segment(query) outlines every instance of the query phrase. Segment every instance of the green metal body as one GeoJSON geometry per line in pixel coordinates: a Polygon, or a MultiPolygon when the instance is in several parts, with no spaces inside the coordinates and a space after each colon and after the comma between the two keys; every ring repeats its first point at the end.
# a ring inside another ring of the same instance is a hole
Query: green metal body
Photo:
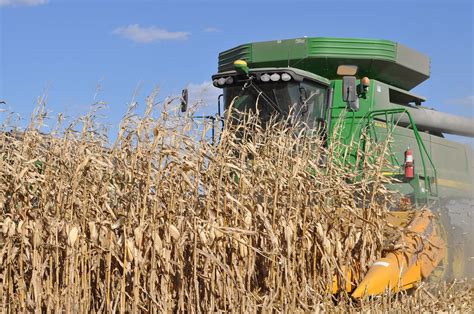
{"type": "MultiPolygon", "coordinates": [[[[348,144],[352,141],[360,145],[365,144],[360,140],[366,127],[370,132],[370,136],[380,142],[384,141],[389,132],[391,136],[390,153],[391,170],[387,169],[387,175],[397,178],[400,182],[391,186],[406,196],[412,196],[413,200],[420,205],[430,200],[458,198],[472,198],[473,176],[472,149],[468,146],[429,132],[420,132],[416,126],[416,122],[412,120],[409,127],[396,126],[396,114],[401,113],[409,116],[406,106],[401,105],[390,102],[389,93],[390,85],[372,79],[366,98],[360,98],[360,109],[356,112],[347,110],[347,104],[342,101],[340,93],[334,93],[331,115],[331,120],[336,121],[344,117],[342,136],[344,144],[348,144]],[[404,152],[410,147],[413,152],[415,163],[415,178],[411,180],[404,180],[404,152]]],[[[341,80],[334,80],[331,85],[335,91],[341,90],[341,80]]],[[[356,157],[354,152],[349,157],[350,163],[355,163],[356,157]]]]}
{"type": "MultiPolygon", "coordinates": [[[[420,205],[444,199],[461,198],[472,198],[473,176],[472,149],[468,146],[447,139],[438,132],[422,131],[417,129],[416,122],[411,118],[410,110],[418,106],[426,100],[408,91],[430,77],[430,61],[428,57],[400,44],[385,40],[380,40],[337,38],[298,38],[296,39],[271,41],[245,44],[223,52],[219,56],[219,73],[212,78],[234,75],[233,64],[234,60],[246,60],[251,72],[292,70],[319,82],[332,96],[325,105],[325,117],[329,126],[328,137],[330,141],[337,123],[342,120],[342,140],[347,144],[352,142],[363,146],[362,135],[365,132],[378,141],[383,141],[389,131],[391,135],[390,154],[391,168],[386,170],[386,175],[396,177],[400,182],[390,186],[413,199],[415,203],[420,205]],[[336,72],[338,65],[358,65],[357,84],[364,75],[371,79],[367,92],[359,95],[359,110],[352,111],[342,97],[342,79],[336,72]],[[414,152],[415,168],[415,178],[411,180],[404,179],[404,154],[408,147],[414,152]],[[397,122],[401,114],[410,120],[409,125],[400,126],[397,122]]],[[[356,157],[354,150],[348,157],[347,161],[355,165],[356,157]]]]}

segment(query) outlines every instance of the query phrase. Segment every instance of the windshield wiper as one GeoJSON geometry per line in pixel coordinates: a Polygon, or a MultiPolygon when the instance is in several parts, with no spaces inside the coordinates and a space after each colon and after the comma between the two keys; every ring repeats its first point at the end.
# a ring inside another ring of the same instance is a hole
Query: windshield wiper
{"type": "MultiPolygon", "coordinates": [[[[284,113],[279,106],[272,101],[271,98],[266,95],[264,91],[257,86],[253,84],[252,80],[254,79],[252,78],[250,78],[248,82],[248,86],[252,86],[258,94],[258,95],[262,95],[262,97],[272,108],[273,109],[283,116],[284,116],[284,113]]],[[[246,85],[245,83],[244,88],[246,88],[247,83],[246,85]]]]}

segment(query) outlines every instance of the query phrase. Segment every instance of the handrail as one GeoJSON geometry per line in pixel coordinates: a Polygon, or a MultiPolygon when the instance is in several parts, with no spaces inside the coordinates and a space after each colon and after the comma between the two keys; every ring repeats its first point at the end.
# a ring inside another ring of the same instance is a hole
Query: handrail
{"type": "Polygon", "coordinates": [[[406,109],[402,108],[395,108],[391,109],[383,109],[372,111],[360,118],[366,120],[368,124],[373,121],[375,117],[384,115],[386,124],[388,125],[388,115],[392,115],[391,121],[394,126],[394,114],[406,114],[408,117],[410,123],[407,127],[411,127],[415,136],[418,146],[420,153],[423,169],[424,182],[425,186],[425,191],[429,191],[431,195],[431,186],[428,180],[427,168],[423,154],[425,154],[433,170],[435,181],[435,192],[438,196],[437,175],[437,171],[435,166],[431,158],[421,137],[414,121],[410,113],[406,109]]]}

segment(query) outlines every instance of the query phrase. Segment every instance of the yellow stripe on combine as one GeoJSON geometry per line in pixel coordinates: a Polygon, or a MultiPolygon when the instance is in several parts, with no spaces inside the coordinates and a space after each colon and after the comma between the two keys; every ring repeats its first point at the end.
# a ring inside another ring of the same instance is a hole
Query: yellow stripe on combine
{"type": "Polygon", "coordinates": [[[438,177],[437,182],[438,185],[448,187],[462,190],[469,191],[472,189],[472,185],[471,184],[460,181],[445,179],[439,178],[438,177]]]}
{"type": "MultiPolygon", "coordinates": [[[[472,184],[471,184],[461,181],[438,178],[437,180],[437,184],[441,186],[458,189],[467,191],[471,191],[473,187],[472,184]]],[[[391,176],[402,175],[402,173],[394,172],[382,172],[382,175],[387,177],[391,176]]]]}
{"type": "Polygon", "coordinates": [[[375,126],[383,128],[387,129],[385,128],[387,128],[387,124],[383,122],[375,121],[375,126]]]}
{"type": "Polygon", "coordinates": [[[382,172],[382,175],[385,176],[392,176],[399,175],[402,173],[394,172],[382,172]]]}

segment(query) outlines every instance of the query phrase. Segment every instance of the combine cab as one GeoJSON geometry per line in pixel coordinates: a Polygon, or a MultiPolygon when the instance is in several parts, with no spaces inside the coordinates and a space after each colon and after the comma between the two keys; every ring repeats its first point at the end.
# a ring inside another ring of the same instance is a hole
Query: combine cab
{"type": "MultiPolygon", "coordinates": [[[[384,174],[395,179],[389,187],[402,195],[400,208],[390,213],[389,222],[408,231],[385,257],[373,264],[367,273],[348,274],[349,278],[359,278],[359,285],[341,287],[335,281],[333,291],[347,290],[355,297],[382,293],[386,288],[395,291],[409,289],[422,280],[433,277],[473,276],[472,243],[473,169],[471,148],[445,138],[445,133],[474,137],[474,120],[436,111],[423,106],[425,99],[408,91],[428,79],[430,74],[430,61],[428,57],[400,44],[385,40],[325,38],[298,38],[245,44],[223,52],[219,56],[219,72],[213,76],[213,84],[223,90],[224,111],[231,105],[240,110],[255,109],[257,97],[262,121],[275,114],[284,116],[291,112],[310,127],[318,130],[329,143],[334,137],[335,124],[342,121],[342,140],[343,144],[356,143],[359,147],[365,145],[367,136],[376,141],[384,141],[389,134],[393,142],[390,146],[390,169],[384,174]],[[402,204],[410,203],[417,210],[403,211],[402,204]]],[[[345,160],[357,168],[357,157],[355,149],[345,160]]]]}

